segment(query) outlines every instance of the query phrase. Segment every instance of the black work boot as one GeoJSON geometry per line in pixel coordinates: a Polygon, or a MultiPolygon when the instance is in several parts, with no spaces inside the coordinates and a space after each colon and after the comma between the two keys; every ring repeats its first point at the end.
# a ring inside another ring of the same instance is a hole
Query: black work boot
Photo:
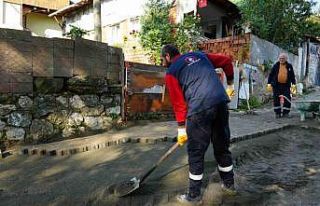
{"type": "Polygon", "coordinates": [[[290,118],[292,117],[288,114],[290,113],[284,113],[282,116],[282,117],[286,118],[290,118]]]}
{"type": "Polygon", "coordinates": [[[178,196],[177,199],[179,202],[184,203],[188,203],[192,205],[197,205],[201,204],[201,190],[202,180],[197,180],[189,179],[189,192],[186,193],[178,196]]]}
{"type": "Polygon", "coordinates": [[[237,192],[235,188],[234,184],[232,184],[222,183],[221,186],[222,191],[226,194],[232,196],[236,195],[237,193],[237,192]]]}
{"type": "Polygon", "coordinates": [[[277,119],[281,118],[281,114],[280,113],[276,113],[275,116],[276,120],[277,119]]]}
{"type": "Polygon", "coordinates": [[[202,199],[201,195],[195,195],[189,192],[187,192],[187,193],[179,195],[177,198],[177,200],[181,203],[187,204],[190,205],[198,205],[202,204],[202,199]]]}

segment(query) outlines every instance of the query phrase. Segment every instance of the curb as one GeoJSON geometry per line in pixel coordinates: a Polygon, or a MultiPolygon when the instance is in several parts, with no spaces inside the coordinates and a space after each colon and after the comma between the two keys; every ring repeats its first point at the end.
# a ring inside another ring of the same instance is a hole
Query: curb
{"type": "Polygon", "coordinates": [[[240,136],[233,137],[230,142],[231,144],[236,143],[241,141],[255,138],[272,133],[283,130],[291,128],[297,125],[291,124],[284,124],[280,126],[256,132],[250,133],[240,136]]]}
{"type": "MultiPolygon", "coordinates": [[[[153,144],[165,142],[176,142],[176,137],[168,137],[152,138],[142,137],[140,138],[123,138],[116,140],[103,141],[96,143],[83,145],[75,147],[63,148],[56,148],[52,149],[34,146],[30,148],[30,146],[19,149],[20,151],[14,154],[33,156],[64,156],[71,155],[84,152],[93,151],[113,146],[116,146],[129,143],[153,144]]],[[[310,126],[306,125],[288,124],[284,124],[280,126],[260,131],[232,137],[230,143],[233,144],[242,141],[259,137],[268,134],[287,129],[295,127],[299,127],[303,129],[309,129],[320,130],[320,127],[310,126]]]]}
{"type": "Polygon", "coordinates": [[[27,155],[32,156],[36,155],[41,156],[60,156],[71,155],[79,153],[97,150],[109,147],[114,146],[120,145],[128,143],[154,144],[156,144],[160,142],[174,142],[176,141],[176,137],[169,137],[153,138],[149,138],[144,137],[140,138],[122,138],[115,140],[111,140],[98,142],[96,143],[83,145],[75,147],[63,148],[59,148],[51,149],[34,146],[30,148],[30,146],[28,147],[23,148],[17,153],[15,154],[23,155],[27,155]]]}

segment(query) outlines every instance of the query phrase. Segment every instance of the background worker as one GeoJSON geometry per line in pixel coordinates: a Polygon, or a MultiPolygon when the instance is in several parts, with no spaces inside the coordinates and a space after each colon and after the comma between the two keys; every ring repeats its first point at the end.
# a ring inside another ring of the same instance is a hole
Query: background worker
{"type": "Polygon", "coordinates": [[[188,141],[187,149],[188,153],[189,171],[189,189],[188,193],[178,196],[178,200],[182,202],[196,202],[201,201],[201,190],[204,167],[204,159],[205,153],[210,143],[213,142],[214,154],[218,164],[219,173],[222,180],[222,186],[225,190],[234,191],[234,177],[231,153],[229,150],[230,139],[229,118],[229,113],[227,104],[229,101],[228,93],[231,97],[234,93],[233,84],[233,67],[231,58],[223,55],[215,54],[207,54],[200,52],[191,52],[181,55],[178,49],[172,45],[167,45],[162,48],[161,58],[163,66],[168,67],[166,77],[166,86],[168,89],[171,101],[178,125],[178,135],[177,140],[181,146],[188,141]],[[216,67],[222,68],[226,76],[228,85],[227,90],[225,90],[215,70],[216,67]]]}
{"type": "Polygon", "coordinates": [[[281,53],[279,56],[279,61],[275,63],[269,75],[267,87],[267,91],[272,92],[273,90],[273,97],[275,117],[277,118],[284,117],[289,117],[289,114],[291,106],[291,98],[290,91],[292,94],[296,94],[296,81],[294,71],[292,66],[287,60],[288,58],[286,53],[281,53]],[[284,100],[283,111],[281,111],[280,99],[279,95],[283,95],[285,96],[284,100]],[[290,101],[286,100],[289,99],[290,101]]]}

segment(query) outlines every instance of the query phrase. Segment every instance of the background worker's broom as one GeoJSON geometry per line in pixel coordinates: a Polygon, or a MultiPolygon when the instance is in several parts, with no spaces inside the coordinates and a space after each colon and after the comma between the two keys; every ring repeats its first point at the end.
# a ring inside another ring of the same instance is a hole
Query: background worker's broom
{"type": "MultiPolygon", "coordinates": [[[[254,115],[258,114],[253,110],[252,110],[250,106],[249,97],[247,91],[247,89],[245,88],[243,88],[245,95],[246,103],[247,105],[247,109],[246,114],[250,114],[254,115]]],[[[239,90],[240,92],[240,88],[245,87],[243,83],[241,82],[243,81],[240,81],[240,85],[239,90]]]]}
{"type": "MultiPolygon", "coordinates": [[[[256,114],[255,111],[251,110],[250,103],[249,104],[249,99],[246,88],[244,88],[246,101],[247,105],[247,109],[248,109],[246,112],[246,114],[256,114]]],[[[242,82],[241,85],[243,85],[242,82]]]]}

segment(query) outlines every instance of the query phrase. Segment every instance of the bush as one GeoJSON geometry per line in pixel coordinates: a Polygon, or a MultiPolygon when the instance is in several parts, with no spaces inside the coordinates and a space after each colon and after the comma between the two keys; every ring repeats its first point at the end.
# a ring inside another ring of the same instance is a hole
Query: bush
{"type": "Polygon", "coordinates": [[[74,40],[74,39],[79,38],[81,38],[88,33],[87,31],[78,27],[71,25],[70,24],[71,29],[70,30],[66,35],[67,36],[74,40]]]}
{"type": "MultiPolygon", "coordinates": [[[[249,99],[250,110],[251,109],[260,108],[263,104],[257,97],[253,96],[252,95],[249,99]]],[[[245,100],[241,100],[239,105],[238,108],[238,109],[243,110],[248,110],[247,101],[245,100]]]]}

